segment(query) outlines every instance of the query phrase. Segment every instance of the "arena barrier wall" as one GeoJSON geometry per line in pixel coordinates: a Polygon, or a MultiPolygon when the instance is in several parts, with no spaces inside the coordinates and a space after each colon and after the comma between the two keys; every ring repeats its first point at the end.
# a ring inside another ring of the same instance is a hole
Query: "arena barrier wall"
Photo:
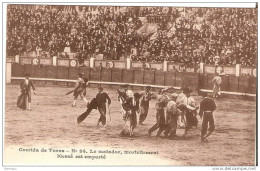
{"type": "Polygon", "coordinates": [[[144,79],[143,82],[144,84],[148,84],[155,85],[155,71],[149,70],[145,70],[143,71],[144,75],[144,79]]]}
{"type": "MultiPolygon", "coordinates": [[[[257,69],[252,67],[242,66],[239,64],[234,65],[218,66],[205,64],[201,63],[197,66],[191,66],[191,68],[183,66],[183,64],[168,61],[160,62],[147,62],[133,61],[129,58],[123,61],[117,60],[101,60],[97,58],[84,59],[84,66],[93,68],[98,67],[108,68],[133,69],[159,70],[164,71],[182,72],[197,73],[201,73],[214,74],[222,70],[226,75],[243,76],[252,76],[256,77],[257,69]]],[[[55,57],[49,58],[24,57],[19,57],[17,54],[15,57],[7,57],[7,61],[24,65],[26,64],[41,65],[47,66],[52,65],[72,67],[78,67],[79,65],[78,60],[76,59],[59,58],[55,57]]]]}
{"type": "MultiPolygon", "coordinates": [[[[215,74],[203,74],[195,73],[179,72],[169,71],[165,72],[158,70],[150,70],[130,69],[108,68],[97,67],[93,68],[85,67],[77,67],[55,66],[46,66],[22,65],[14,63],[13,62],[11,72],[11,82],[13,83],[18,82],[15,80],[23,79],[25,73],[30,73],[33,80],[37,80],[41,83],[45,82],[47,84],[67,85],[67,82],[75,82],[78,72],[84,73],[89,79],[91,83],[96,84],[119,85],[125,83],[129,83],[130,85],[142,87],[146,85],[151,85],[156,88],[161,88],[167,86],[172,86],[179,89],[183,86],[191,87],[194,92],[199,91],[211,91],[213,86],[212,80],[215,74]]],[[[256,96],[256,77],[245,76],[241,77],[231,76],[226,75],[222,77],[223,79],[221,90],[225,93],[230,94],[244,95],[248,94],[251,96],[256,96]]]]}

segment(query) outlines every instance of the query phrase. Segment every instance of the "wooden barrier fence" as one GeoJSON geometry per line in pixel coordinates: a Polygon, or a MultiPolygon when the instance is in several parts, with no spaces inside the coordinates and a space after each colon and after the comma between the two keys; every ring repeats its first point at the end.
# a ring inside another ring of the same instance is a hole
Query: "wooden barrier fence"
{"type": "MultiPolygon", "coordinates": [[[[155,87],[172,86],[178,88],[185,86],[191,87],[193,91],[203,90],[211,90],[213,86],[212,80],[215,74],[203,74],[195,73],[177,72],[169,71],[165,72],[158,70],[150,70],[130,69],[108,68],[97,67],[93,68],[87,67],[77,67],[55,66],[29,65],[22,65],[14,63],[12,64],[11,75],[12,78],[19,78],[24,77],[25,73],[30,73],[31,77],[43,83],[44,79],[49,80],[48,84],[63,84],[62,81],[57,81],[60,83],[56,83],[55,80],[69,80],[70,83],[77,79],[77,73],[85,73],[91,82],[96,83],[105,83],[116,84],[127,83],[138,86],[148,85],[152,85],[155,87]]],[[[225,92],[232,92],[240,94],[256,94],[256,77],[246,76],[242,76],[238,77],[225,75],[227,76],[222,76],[222,83],[221,90],[225,92]]],[[[13,83],[17,79],[12,79],[13,83]]]]}

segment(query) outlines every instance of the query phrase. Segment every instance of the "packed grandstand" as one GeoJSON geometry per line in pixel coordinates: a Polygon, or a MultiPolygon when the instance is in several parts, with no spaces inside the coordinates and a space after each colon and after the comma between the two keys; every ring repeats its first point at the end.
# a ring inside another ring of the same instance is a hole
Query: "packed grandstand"
{"type": "Polygon", "coordinates": [[[100,54],[104,60],[123,60],[129,56],[134,61],[142,61],[157,62],[170,61],[179,63],[183,63],[188,66],[202,62],[206,64],[232,65],[237,64],[254,67],[257,65],[257,9],[251,8],[188,8],[166,7],[124,7],[102,6],[79,6],[23,5],[8,5],[7,12],[7,56],[13,56],[17,55],[24,56],[28,56],[31,52],[35,53],[37,57],[49,57],[56,56],[59,58],[68,58],[72,55],[81,61],[100,54]]]}

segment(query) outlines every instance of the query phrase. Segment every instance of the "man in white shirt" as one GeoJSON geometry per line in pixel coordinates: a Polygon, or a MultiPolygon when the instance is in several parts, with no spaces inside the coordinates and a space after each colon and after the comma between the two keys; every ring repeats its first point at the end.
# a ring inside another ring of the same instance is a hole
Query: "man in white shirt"
{"type": "Polygon", "coordinates": [[[198,122],[197,118],[196,118],[198,106],[197,108],[196,105],[194,98],[190,97],[191,90],[188,88],[184,88],[183,91],[183,93],[179,94],[176,100],[177,108],[178,109],[180,110],[181,114],[179,118],[180,127],[185,126],[185,131],[184,136],[187,136],[188,132],[193,126],[197,126],[198,122]]]}
{"type": "Polygon", "coordinates": [[[170,99],[167,104],[166,109],[166,127],[164,133],[165,136],[171,139],[175,138],[176,136],[177,125],[178,115],[176,101],[175,103],[177,96],[178,98],[178,94],[174,93],[170,96],[170,99]]]}
{"type": "Polygon", "coordinates": [[[212,81],[214,85],[213,86],[213,98],[217,98],[220,94],[221,96],[220,91],[220,86],[222,82],[222,78],[221,78],[220,74],[217,73],[213,79],[212,81]]]}

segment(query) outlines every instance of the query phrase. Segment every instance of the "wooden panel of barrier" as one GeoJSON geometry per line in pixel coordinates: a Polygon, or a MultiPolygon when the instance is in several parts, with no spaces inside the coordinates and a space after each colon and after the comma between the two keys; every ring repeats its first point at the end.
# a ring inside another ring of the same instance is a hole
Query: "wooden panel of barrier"
{"type": "Polygon", "coordinates": [[[208,89],[212,90],[213,88],[213,82],[212,81],[215,75],[216,74],[207,74],[207,89],[208,89]]]}
{"type": "Polygon", "coordinates": [[[155,78],[154,80],[155,76],[155,71],[149,70],[144,70],[144,84],[149,84],[154,85],[155,83],[155,78]]]}
{"type": "Polygon", "coordinates": [[[112,82],[122,82],[122,71],[124,70],[120,69],[114,68],[111,70],[112,78],[112,82]]]}
{"type": "Polygon", "coordinates": [[[46,76],[46,66],[36,65],[38,66],[33,66],[34,68],[34,74],[35,72],[34,77],[39,78],[45,78],[46,76]]]}
{"type": "Polygon", "coordinates": [[[184,76],[183,72],[178,72],[178,70],[175,74],[175,81],[174,85],[180,87],[182,87],[184,78],[184,76]]]}
{"type": "Polygon", "coordinates": [[[176,76],[176,72],[170,72],[172,71],[168,72],[165,72],[165,86],[175,86],[176,76]]]}
{"type": "MultiPolygon", "coordinates": [[[[34,68],[34,77],[37,78],[46,78],[46,66],[40,65],[35,65],[33,66],[34,68]]],[[[35,84],[41,85],[45,85],[45,81],[34,81],[35,84]]]]}
{"type": "Polygon", "coordinates": [[[165,78],[164,73],[165,72],[161,71],[156,70],[155,73],[155,79],[154,77],[155,81],[155,85],[165,85],[165,78]]]}
{"type": "Polygon", "coordinates": [[[90,80],[96,81],[100,81],[101,77],[101,71],[100,67],[96,68],[91,68],[90,73],[90,80]]]}
{"type": "Polygon", "coordinates": [[[257,94],[256,93],[257,89],[256,91],[257,87],[257,79],[254,77],[250,77],[249,81],[250,91],[249,93],[257,94]]]}
{"type": "Polygon", "coordinates": [[[69,72],[68,67],[62,66],[58,66],[57,69],[57,78],[60,79],[68,79],[69,77],[69,72]]]}
{"type": "MultiPolygon", "coordinates": [[[[60,79],[68,79],[69,77],[69,70],[67,66],[58,66],[57,69],[57,78],[60,79]]],[[[65,82],[58,82],[57,85],[62,85],[63,86],[68,84],[65,82]]]]}
{"type": "Polygon", "coordinates": [[[138,84],[143,84],[144,82],[144,70],[133,70],[134,74],[133,83],[138,84]]]}
{"type": "Polygon", "coordinates": [[[238,92],[239,88],[238,77],[234,76],[229,75],[231,76],[229,76],[230,80],[229,78],[230,82],[229,87],[229,91],[236,92],[238,92]]]}
{"type": "Polygon", "coordinates": [[[207,75],[205,74],[199,74],[199,83],[198,83],[200,88],[203,89],[207,89],[207,75]]]}
{"type": "MultiPolygon", "coordinates": [[[[46,70],[45,74],[46,78],[57,78],[57,69],[59,69],[55,66],[46,66],[46,68],[45,66],[46,70]]],[[[56,82],[47,81],[46,84],[49,85],[56,85],[56,82]]]]}
{"type": "Polygon", "coordinates": [[[12,63],[11,76],[14,77],[24,77],[24,65],[22,65],[14,63],[13,65],[12,63]]]}
{"type": "Polygon", "coordinates": [[[55,66],[46,66],[46,78],[57,78],[57,69],[59,69],[55,66]]]}
{"type": "Polygon", "coordinates": [[[191,73],[183,72],[180,74],[184,75],[181,77],[183,78],[181,87],[189,87],[193,89],[191,90],[198,90],[199,86],[198,88],[199,85],[198,80],[199,80],[198,75],[197,73],[191,73]]]}
{"type": "Polygon", "coordinates": [[[221,76],[222,80],[221,87],[221,91],[229,91],[230,87],[230,80],[229,76],[223,75],[225,76],[221,76]]]}
{"type": "Polygon", "coordinates": [[[249,87],[249,77],[247,76],[242,76],[237,78],[240,80],[238,81],[239,85],[239,92],[244,93],[249,93],[250,92],[249,87]]]}
{"type": "Polygon", "coordinates": [[[34,69],[33,65],[27,64],[25,64],[24,67],[24,73],[26,74],[30,74],[30,77],[34,77],[34,69]]]}
{"type": "Polygon", "coordinates": [[[101,81],[110,82],[111,82],[111,78],[112,80],[111,76],[112,74],[111,69],[106,68],[102,68],[101,73],[101,81]]]}
{"type": "Polygon", "coordinates": [[[77,79],[77,76],[79,72],[79,68],[75,67],[68,67],[69,72],[67,73],[69,74],[68,78],[71,79],[75,79],[73,80],[77,79]]]}
{"type": "Polygon", "coordinates": [[[125,83],[133,83],[134,75],[133,76],[134,72],[133,71],[135,70],[131,70],[123,69],[123,73],[122,71],[123,74],[122,79],[123,77],[122,81],[125,83]]]}

